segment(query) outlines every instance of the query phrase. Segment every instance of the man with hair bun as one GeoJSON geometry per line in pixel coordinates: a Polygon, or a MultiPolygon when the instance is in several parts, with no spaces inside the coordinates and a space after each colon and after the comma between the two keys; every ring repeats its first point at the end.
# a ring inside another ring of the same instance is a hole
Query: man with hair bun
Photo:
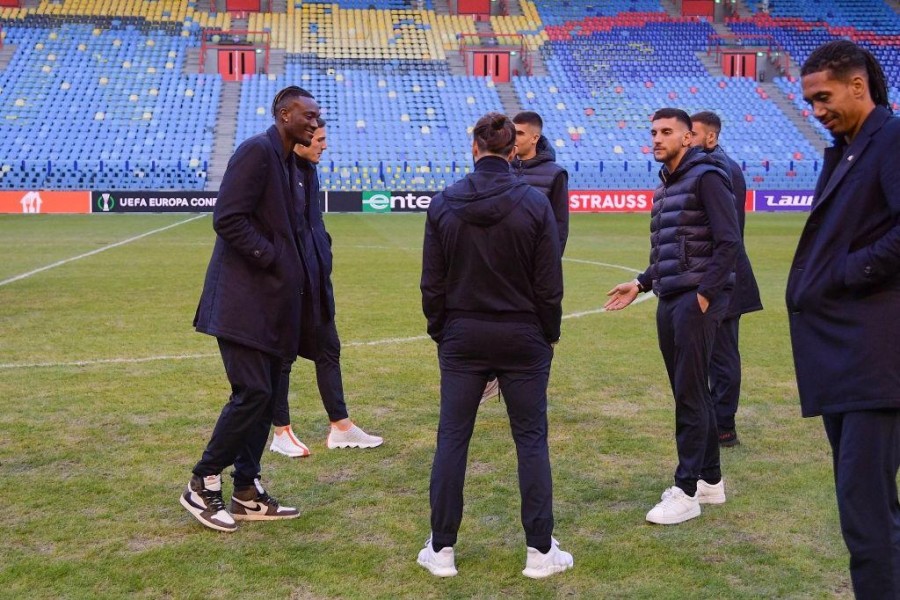
{"type": "Polygon", "coordinates": [[[488,113],[476,123],[471,151],[476,164],[473,172],[433,197],[426,217],[421,285],[423,307],[429,335],[437,342],[441,379],[440,417],[430,485],[431,535],[418,556],[418,563],[441,578],[457,574],[454,551],[463,511],[463,491],[468,449],[484,385],[492,374],[497,376],[504,397],[517,450],[522,523],[527,541],[525,576],[541,579],[572,567],[572,555],[559,549],[553,534],[552,484],[547,437],[547,388],[554,346],[560,335],[563,288],[560,245],[554,214],[546,197],[511,173],[509,162],[514,155],[516,132],[513,123],[503,114],[488,113]]]}
{"type": "Polygon", "coordinates": [[[817,120],[834,136],[834,146],[826,149],[809,216],[802,232],[788,278],[786,298],[800,403],[804,417],[821,416],[832,449],[835,486],[842,533],[850,555],[850,574],[857,599],[900,599],[900,506],[896,479],[900,465],[900,248],[900,170],[895,159],[900,142],[900,120],[891,115],[884,73],[872,53],[847,40],[825,43],[813,51],[800,69],[803,94],[817,120]]]}

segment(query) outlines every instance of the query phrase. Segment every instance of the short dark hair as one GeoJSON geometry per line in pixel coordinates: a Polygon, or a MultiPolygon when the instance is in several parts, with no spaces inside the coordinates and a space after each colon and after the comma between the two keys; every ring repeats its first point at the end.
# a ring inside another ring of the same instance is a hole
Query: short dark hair
{"type": "Polygon", "coordinates": [[[272,116],[277,117],[279,111],[287,104],[297,98],[300,97],[315,98],[309,91],[294,85],[284,88],[275,95],[272,105],[272,116]]]}
{"type": "Polygon", "coordinates": [[[490,112],[481,117],[476,124],[473,131],[474,139],[480,151],[505,156],[509,155],[515,146],[516,138],[515,128],[512,122],[506,115],[495,112],[490,112]]]}
{"type": "Polygon", "coordinates": [[[691,118],[684,110],[675,108],[663,108],[656,111],[650,121],[655,121],[661,119],[674,118],[686,125],[688,131],[692,130],[692,123],[691,118]]]}
{"type": "Polygon", "coordinates": [[[801,76],[829,70],[837,80],[847,81],[855,72],[864,71],[867,75],[869,92],[874,104],[890,109],[886,79],[881,66],[871,52],[847,40],[836,40],[824,44],[816,48],[809,56],[801,68],[801,76]]]}
{"type": "Polygon", "coordinates": [[[543,121],[541,117],[537,112],[531,111],[522,111],[515,115],[512,121],[515,124],[527,124],[535,127],[542,131],[543,125],[543,121]]]}
{"type": "Polygon", "coordinates": [[[319,118],[317,124],[317,128],[323,128],[325,127],[327,123],[326,120],[320,117],[319,118]]]}
{"type": "Polygon", "coordinates": [[[711,111],[701,111],[690,116],[693,125],[694,122],[703,124],[713,130],[718,135],[721,131],[722,125],[721,120],[717,114],[711,111]]]}

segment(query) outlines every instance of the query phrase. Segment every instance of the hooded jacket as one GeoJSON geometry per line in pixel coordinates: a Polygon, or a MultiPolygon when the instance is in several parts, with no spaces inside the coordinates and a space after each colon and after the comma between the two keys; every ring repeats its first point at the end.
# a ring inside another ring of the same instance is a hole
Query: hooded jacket
{"type": "Polygon", "coordinates": [[[561,254],[565,251],[569,227],[568,192],[568,174],[566,170],[555,162],[557,155],[546,137],[542,134],[536,146],[537,155],[530,159],[524,160],[516,158],[511,165],[514,173],[527,183],[545,194],[550,202],[555,218],[559,235],[561,254]]]}
{"type": "Polygon", "coordinates": [[[490,321],[534,322],[539,325],[547,342],[559,340],[562,309],[563,284],[558,233],[552,209],[546,197],[511,173],[508,163],[500,157],[486,156],[477,161],[474,172],[434,196],[427,212],[423,251],[423,265],[421,283],[423,310],[427,320],[429,336],[440,343],[447,320],[457,316],[490,321]]]}

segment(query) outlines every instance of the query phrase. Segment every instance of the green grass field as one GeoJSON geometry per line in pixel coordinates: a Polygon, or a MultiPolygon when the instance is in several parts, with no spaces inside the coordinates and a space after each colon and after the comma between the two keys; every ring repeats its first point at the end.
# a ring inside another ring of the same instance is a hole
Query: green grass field
{"type": "Polygon", "coordinates": [[[539,582],[525,578],[514,448],[502,403],[490,402],[481,408],[469,459],[465,515],[456,551],[459,576],[437,580],[414,562],[429,531],[427,490],[438,414],[438,373],[435,346],[425,336],[418,287],[423,215],[328,215],[335,250],[335,283],[349,413],[364,428],[385,437],[385,446],[369,451],[325,449],[327,422],[308,362],[295,366],[290,397],[295,431],[314,453],[304,460],[265,454],[263,481],[283,503],[300,507],[301,518],[284,522],[244,524],[231,536],[204,529],[177,502],[229,391],[214,339],[193,332],[191,323],[214,237],[208,215],[0,216],[0,498],[6,512],[0,522],[0,597],[19,598],[701,598],[851,598],[846,554],[838,528],[828,445],[820,421],[799,418],[783,295],[788,267],[804,215],[748,215],[747,243],[767,308],[742,319],[744,382],[738,427],[744,445],[722,451],[729,500],[725,505],[705,507],[701,518],[673,527],[650,526],[643,517],[671,482],[675,463],[673,403],[656,342],[653,298],[616,314],[600,312],[606,290],[646,265],[648,215],[574,215],[565,268],[564,324],[550,383],[550,439],[555,489],[556,536],[575,557],[575,569],[539,582]],[[178,225],[13,281],[9,279],[173,224],[178,225]]]}

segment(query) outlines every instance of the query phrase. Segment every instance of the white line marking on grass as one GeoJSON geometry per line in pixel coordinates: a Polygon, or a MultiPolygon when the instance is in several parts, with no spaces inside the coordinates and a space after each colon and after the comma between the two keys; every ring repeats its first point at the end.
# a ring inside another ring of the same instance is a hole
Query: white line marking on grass
{"type": "Polygon", "coordinates": [[[599,266],[608,267],[622,270],[637,274],[642,272],[630,267],[614,264],[580,259],[576,259],[563,257],[563,261],[599,266]]]}
{"type": "Polygon", "coordinates": [[[108,364],[132,364],[159,361],[173,360],[191,360],[216,357],[220,355],[216,353],[204,353],[200,354],[164,355],[146,357],[128,358],[97,359],[65,362],[21,363],[12,363],[0,364],[0,369],[35,368],[74,367],[108,364]]]}
{"type": "MultiPolygon", "coordinates": [[[[572,319],[607,312],[618,312],[616,311],[608,311],[602,307],[597,309],[594,309],[572,313],[563,316],[562,319],[572,319]]],[[[635,299],[631,304],[632,305],[638,304],[647,301],[656,297],[654,294],[647,293],[635,299]]]]}
{"type": "MultiPolygon", "coordinates": [[[[0,363],[0,370],[32,368],[46,368],[75,367],[108,364],[133,364],[160,361],[189,360],[204,359],[218,357],[218,353],[201,353],[197,354],[166,355],[132,358],[97,359],[67,362],[21,363],[0,363]]],[[[378,340],[366,341],[354,341],[343,343],[342,347],[366,347],[422,341],[431,339],[426,334],[417,336],[386,338],[378,340]]],[[[564,315],[562,319],[574,319],[601,313],[610,312],[603,308],[598,308],[564,315]]],[[[631,272],[640,273],[633,268],[599,262],[574,259],[564,259],[586,264],[616,268],[631,272]]],[[[655,295],[647,293],[637,298],[632,304],[637,304],[655,298],[655,295]]],[[[183,221],[167,227],[165,229],[187,222],[183,221]]],[[[149,232],[138,237],[151,234],[155,232],[149,232]]]]}
{"type": "Polygon", "coordinates": [[[76,256],[61,260],[37,269],[0,281],[0,286],[2,286],[27,278],[47,270],[109,250],[138,240],[143,238],[178,226],[206,216],[206,214],[201,214],[190,218],[167,226],[143,233],[138,235],[76,256]]]}
{"type": "Polygon", "coordinates": [[[425,340],[431,339],[426,334],[417,336],[398,338],[389,338],[364,342],[360,341],[344,343],[342,346],[349,347],[356,347],[371,346],[384,345],[396,343],[401,343],[425,340]]]}

